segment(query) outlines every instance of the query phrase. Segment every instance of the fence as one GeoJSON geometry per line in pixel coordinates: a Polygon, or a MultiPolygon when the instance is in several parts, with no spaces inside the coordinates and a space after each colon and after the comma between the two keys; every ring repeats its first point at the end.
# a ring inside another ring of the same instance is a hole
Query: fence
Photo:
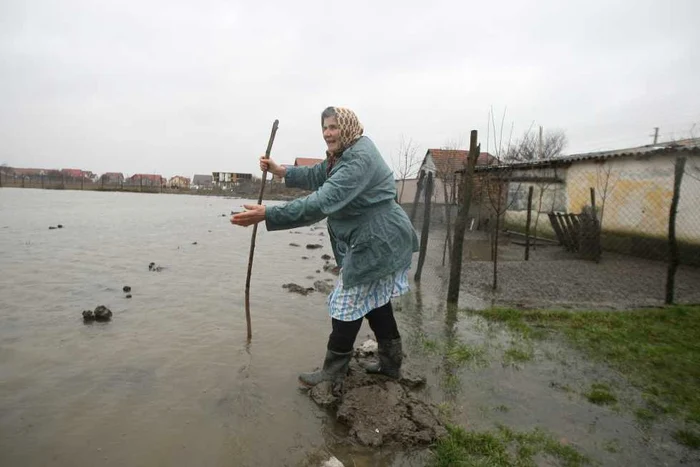
{"type": "MultiPolygon", "coordinates": [[[[257,199],[260,189],[260,180],[242,181],[238,183],[224,187],[212,184],[204,187],[195,188],[185,187],[171,187],[166,183],[160,183],[144,178],[134,180],[130,178],[120,179],[101,177],[96,181],[86,178],[72,177],[58,173],[41,175],[23,176],[16,175],[0,170],[0,187],[71,190],[115,191],[153,193],[168,193],[175,194],[179,193],[218,196],[233,196],[252,199],[257,199]]],[[[282,183],[268,181],[266,185],[266,199],[292,199],[308,192],[303,190],[288,188],[282,183]]]]}
{"type": "MultiPolygon", "coordinates": [[[[674,278],[677,265],[690,266],[700,283],[700,215],[700,147],[686,150],[664,150],[648,154],[496,166],[477,168],[473,181],[469,228],[466,237],[465,261],[490,261],[494,263],[493,288],[497,288],[497,262],[590,260],[591,264],[602,263],[630,264],[629,269],[619,268],[620,274],[634,275],[640,264],[655,270],[653,281],[660,284],[658,289],[667,302],[674,302],[674,278]],[[635,262],[634,258],[650,260],[657,264],[635,262]]],[[[433,228],[449,231],[454,229],[447,226],[446,213],[443,194],[433,194],[430,222],[433,228]]],[[[408,212],[416,212],[414,223],[419,230],[426,201],[421,201],[417,207],[405,206],[408,212]]],[[[597,270],[609,274],[610,268],[585,267],[587,277],[580,277],[578,281],[603,278],[595,277],[597,270]]],[[[444,250],[449,250],[449,234],[439,238],[444,250]]],[[[700,301],[700,296],[684,294],[683,301],[700,301]]],[[[604,279],[611,285],[626,278],[612,276],[604,279]]],[[[513,267],[508,265],[503,268],[506,275],[513,267]]],[[[523,277],[505,281],[511,284],[523,277]]]]}

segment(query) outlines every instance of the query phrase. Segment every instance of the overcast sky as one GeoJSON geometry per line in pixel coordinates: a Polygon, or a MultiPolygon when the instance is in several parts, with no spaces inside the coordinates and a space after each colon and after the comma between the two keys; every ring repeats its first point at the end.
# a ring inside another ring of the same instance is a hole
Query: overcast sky
{"type": "Polygon", "coordinates": [[[661,139],[688,136],[694,123],[696,137],[700,132],[700,0],[479,1],[397,0],[371,2],[167,0],[1,0],[0,5],[0,162],[19,167],[80,168],[98,173],[109,171],[191,175],[216,171],[257,172],[257,158],[264,152],[274,118],[281,121],[272,157],[285,164],[297,157],[325,157],[319,114],[329,104],[353,108],[388,162],[395,156],[402,136],[414,140],[421,152],[461,141],[466,147],[471,129],[477,129],[485,151],[488,112],[492,105],[499,121],[506,106],[505,135],[513,124],[516,137],[533,124],[565,130],[570,142],[565,152],[572,153],[647,144],[656,125],[661,128],[661,139]]]}

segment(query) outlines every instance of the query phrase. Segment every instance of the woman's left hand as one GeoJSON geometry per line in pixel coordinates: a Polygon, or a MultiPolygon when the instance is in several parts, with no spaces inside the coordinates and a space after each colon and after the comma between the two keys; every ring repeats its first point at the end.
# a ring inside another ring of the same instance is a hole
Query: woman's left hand
{"type": "Polygon", "coordinates": [[[247,226],[255,224],[265,220],[265,211],[266,209],[264,205],[243,205],[246,211],[233,215],[230,220],[232,224],[243,226],[247,226]]]}

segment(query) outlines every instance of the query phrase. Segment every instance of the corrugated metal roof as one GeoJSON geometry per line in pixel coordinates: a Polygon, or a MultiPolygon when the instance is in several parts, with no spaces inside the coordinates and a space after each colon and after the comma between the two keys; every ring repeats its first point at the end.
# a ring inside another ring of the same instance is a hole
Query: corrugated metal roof
{"type": "Polygon", "coordinates": [[[691,153],[700,153],[700,138],[692,138],[676,141],[615,150],[604,151],[576,154],[547,159],[531,161],[495,164],[477,167],[475,171],[484,171],[497,170],[506,168],[511,169],[556,166],[567,165],[574,162],[592,160],[604,160],[612,158],[648,155],[666,153],[673,154],[686,152],[691,153]]]}

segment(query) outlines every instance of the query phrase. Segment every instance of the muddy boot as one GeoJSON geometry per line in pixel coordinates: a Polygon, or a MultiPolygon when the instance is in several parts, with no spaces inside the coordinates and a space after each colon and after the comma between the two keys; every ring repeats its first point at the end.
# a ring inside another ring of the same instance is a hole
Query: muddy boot
{"type": "Polygon", "coordinates": [[[324,381],[330,381],[334,383],[342,383],[348,371],[349,365],[353,355],[353,351],[342,353],[327,350],[326,356],[323,365],[323,369],[310,373],[303,373],[299,375],[299,382],[307,386],[314,386],[324,381]]]}
{"type": "Polygon", "coordinates": [[[395,379],[399,379],[401,375],[400,370],[403,358],[402,345],[401,337],[395,339],[378,341],[378,352],[379,362],[371,365],[366,365],[365,369],[367,373],[376,374],[381,374],[395,379]]]}

